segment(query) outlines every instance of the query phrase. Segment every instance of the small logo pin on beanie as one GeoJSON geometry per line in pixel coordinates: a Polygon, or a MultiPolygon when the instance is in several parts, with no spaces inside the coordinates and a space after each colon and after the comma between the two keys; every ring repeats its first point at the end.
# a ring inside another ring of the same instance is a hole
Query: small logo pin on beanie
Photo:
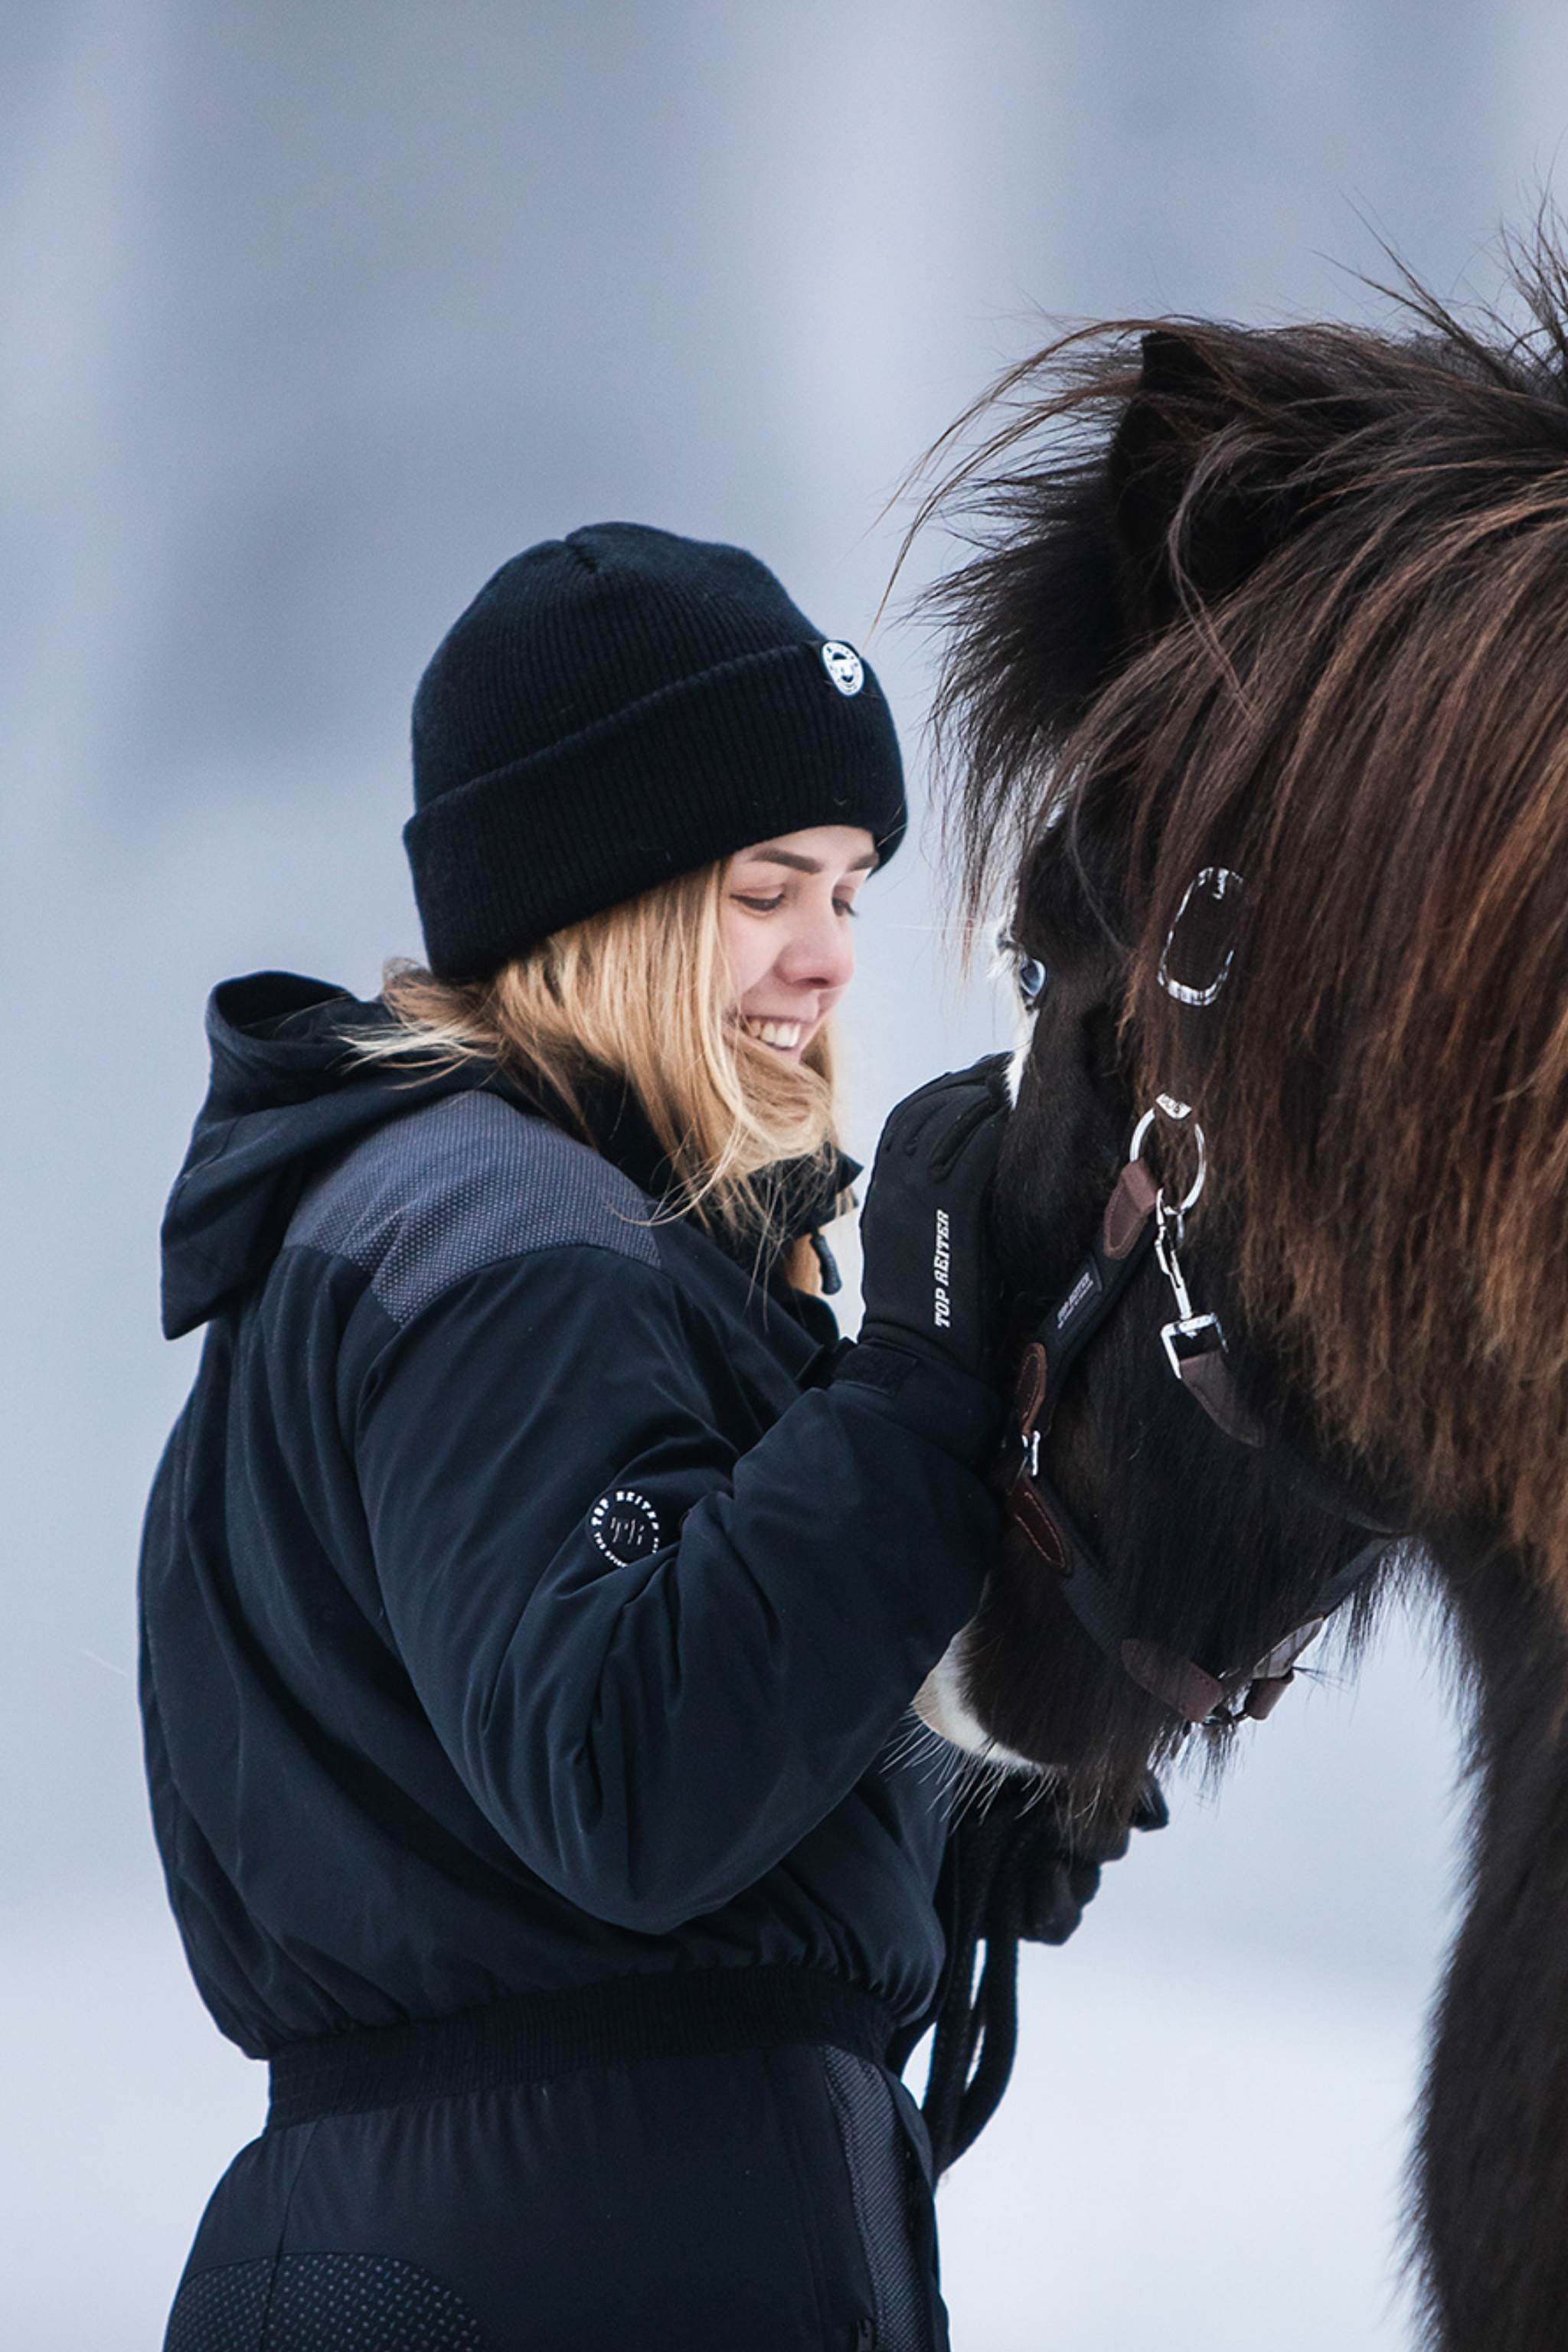
{"type": "Polygon", "coordinates": [[[845,641],[826,640],[821,646],[821,658],[831,682],[844,697],[854,697],[861,691],[865,676],[864,667],[858,654],[845,641]]]}

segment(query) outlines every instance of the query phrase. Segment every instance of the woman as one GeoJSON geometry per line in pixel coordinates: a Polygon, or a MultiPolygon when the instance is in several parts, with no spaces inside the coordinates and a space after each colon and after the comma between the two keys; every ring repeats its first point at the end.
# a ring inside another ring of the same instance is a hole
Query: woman
{"type": "Polygon", "coordinates": [[[865,1211],[867,1325],[857,1348],[837,1348],[813,1243],[852,1173],[835,1148],[830,1014],[851,977],[854,899],[906,823],[896,736],[875,678],[849,646],[822,638],[749,554],[626,524],[531,549],[498,573],[438,649],[416,697],[411,857],[430,969],[394,974],[377,1006],[279,974],[230,983],[212,1002],[213,1085],[165,1222],[165,1328],[210,1327],[198,1380],[156,1481],[142,1555],[143,1694],[153,1814],[174,1908],[198,1986],[223,2031],[273,2066],[269,2126],[225,2176],[203,2222],[169,2328],[171,2352],[531,2346],[542,2352],[764,2352],[773,2347],[923,2348],[944,2341],[917,2116],[885,2063],[890,2041],[927,2011],[942,1955],[931,1903],[942,1828],[901,1728],[912,1694],[976,1602],[995,1522],[977,1470],[995,1437],[980,1212],[1005,1115],[998,1066],[939,1082],[894,1114],[865,1211]]]}

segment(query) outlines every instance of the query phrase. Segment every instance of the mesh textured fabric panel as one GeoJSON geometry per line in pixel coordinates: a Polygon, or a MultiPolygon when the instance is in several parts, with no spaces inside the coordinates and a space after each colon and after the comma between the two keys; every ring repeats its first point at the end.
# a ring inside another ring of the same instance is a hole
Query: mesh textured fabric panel
{"type": "Polygon", "coordinates": [[[481,2352],[479,2326],[463,2299],[416,2266],[383,2257],[323,2253],[287,2255],[279,2262],[262,2352],[481,2352]]]}
{"type": "Polygon", "coordinates": [[[874,2352],[930,2352],[929,2302],[920,2273],[910,2219],[911,2155],[884,2077],[872,2063],[827,2044],[821,2051],[829,2095],[845,2155],[858,2225],[871,2279],[875,2321],[874,2352]]]}
{"type": "Polygon", "coordinates": [[[183,2284],[174,2305],[164,2342],[164,2352],[259,2352],[273,2263],[268,2259],[259,2259],[196,2273],[183,2284]]]}
{"type": "Polygon", "coordinates": [[[465,1276],[508,1257],[563,1245],[589,1244],[650,1265],[659,1264],[646,1199],[627,1179],[584,1146],[490,1095],[477,1092],[454,1097],[385,1124],[308,1189],[289,1225],[286,1245],[314,1248],[346,1258],[370,1274],[375,1298],[396,1323],[405,1324],[465,1276]]]}
{"type": "Polygon", "coordinates": [[[232,2265],[199,2273],[182,2287],[171,2322],[164,2352],[483,2352],[479,2326],[464,2299],[416,2265],[380,2256],[334,2253],[301,2253],[232,2265]]]}

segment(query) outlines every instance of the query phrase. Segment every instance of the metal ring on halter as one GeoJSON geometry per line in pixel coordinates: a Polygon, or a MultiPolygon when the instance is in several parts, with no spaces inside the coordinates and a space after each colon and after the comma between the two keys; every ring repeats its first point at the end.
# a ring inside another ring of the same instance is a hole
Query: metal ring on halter
{"type": "MultiPolygon", "coordinates": [[[[1162,1111],[1175,1123],[1191,1122],[1190,1129],[1196,1149],[1197,1167],[1191,1187],[1176,1207],[1177,1217],[1184,1217],[1202,1195],[1206,1179],[1206,1150],[1204,1131],[1199,1122],[1192,1117],[1191,1107],[1163,1094],[1156,1098],[1156,1104],[1145,1112],[1136,1125],[1129,1150],[1129,1160],[1135,1162],[1141,1156],[1142,1147],[1155,1118],[1162,1111]]],[[[1160,1198],[1163,1202],[1163,1187],[1160,1198]]]]}
{"type": "Polygon", "coordinates": [[[1184,894],[1168,932],[1157,972],[1157,982],[1171,998],[1185,1005],[1201,1008],[1211,1005],[1217,998],[1228,976],[1234,958],[1234,945],[1227,948],[1215,975],[1205,986],[1184,983],[1171,977],[1169,965],[1177,933],[1195,895],[1202,893],[1216,906],[1232,891],[1239,893],[1244,884],[1241,876],[1226,867],[1205,867],[1199,870],[1184,894]]]}

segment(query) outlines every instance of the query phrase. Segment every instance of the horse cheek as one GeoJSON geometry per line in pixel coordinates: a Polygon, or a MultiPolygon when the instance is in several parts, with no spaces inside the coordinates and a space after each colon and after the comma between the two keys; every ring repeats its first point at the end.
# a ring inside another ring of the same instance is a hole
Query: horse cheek
{"type": "Polygon", "coordinates": [[[1073,1799],[1098,1803],[1142,1788],[1150,1755],[1168,1745],[1174,1720],[1118,1667],[1110,1666],[1065,1605],[1055,1579],[1019,1528],[1005,1528],[979,1612],[936,1673],[927,1720],[957,1744],[997,1762],[1026,1763],[1061,1774],[1073,1799]]]}

